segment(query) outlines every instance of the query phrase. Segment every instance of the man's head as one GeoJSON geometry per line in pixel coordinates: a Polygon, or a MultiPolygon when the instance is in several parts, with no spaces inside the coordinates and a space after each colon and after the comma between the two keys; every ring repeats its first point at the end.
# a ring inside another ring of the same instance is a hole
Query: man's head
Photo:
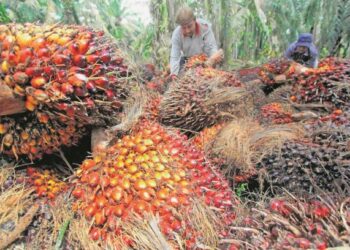
{"type": "Polygon", "coordinates": [[[298,46],[295,48],[295,52],[302,54],[308,53],[308,49],[309,51],[308,47],[304,46],[298,46]]]}
{"type": "Polygon", "coordinates": [[[176,17],[176,23],[180,25],[184,36],[191,36],[195,33],[196,29],[196,19],[194,14],[191,8],[187,7],[182,7],[182,8],[178,10],[176,17]]]}
{"type": "Polygon", "coordinates": [[[312,34],[308,33],[301,33],[298,38],[297,42],[296,43],[296,51],[300,53],[307,53],[312,45],[313,43],[313,38],[312,34]]]}

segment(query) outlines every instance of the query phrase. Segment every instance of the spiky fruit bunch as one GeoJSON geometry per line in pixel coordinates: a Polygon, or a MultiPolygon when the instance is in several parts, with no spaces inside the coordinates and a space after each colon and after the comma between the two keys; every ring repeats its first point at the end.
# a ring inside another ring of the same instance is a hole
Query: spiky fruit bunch
{"type": "Polygon", "coordinates": [[[277,75],[283,74],[289,71],[290,66],[291,68],[292,63],[290,60],[284,59],[274,59],[267,63],[262,66],[258,74],[263,82],[263,83],[268,85],[272,85],[276,83],[274,77],[277,75]]]}
{"type": "Polygon", "coordinates": [[[0,42],[2,49],[0,57],[0,77],[3,83],[12,89],[15,94],[23,99],[27,112],[21,115],[22,121],[18,122],[17,117],[0,117],[0,126],[5,127],[7,132],[0,134],[0,141],[12,137],[13,139],[11,143],[7,140],[2,152],[6,151],[13,155],[27,155],[31,158],[37,158],[37,154],[19,150],[25,141],[21,139],[20,134],[28,132],[33,135],[35,128],[41,135],[46,133],[55,138],[53,142],[39,143],[38,138],[31,138],[35,143],[38,153],[43,153],[45,148],[56,148],[66,143],[66,138],[61,139],[60,134],[74,141],[82,135],[81,127],[87,125],[106,125],[116,123],[118,119],[118,113],[122,108],[122,102],[128,94],[128,85],[124,77],[128,75],[128,68],[123,62],[123,56],[113,43],[101,32],[95,31],[89,28],[78,26],[19,24],[0,25],[0,42]],[[66,129],[71,126],[75,129],[66,129]]]}
{"type": "Polygon", "coordinates": [[[44,170],[42,171],[32,167],[30,167],[26,169],[27,175],[26,184],[31,186],[35,188],[36,193],[38,197],[43,198],[48,198],[52,200],[56,198],[56,196],[65,191],[68,189],[68,184],[58,179],[53,170],[44,170]]]}
{"type": "Polygon", "coordinates": [[[280,103],[270,103],[261,107],[261,115],[264,120],[267,120],[275,124],[279,124],[290,123],[293,121],[291,113],[286,111],[280,103]]]}
{"type": "Polygon", "coordinates": [[[290,77],[294,84],[293,96],[295,96],[295,102],[300,103],[324,103],[331,104],[338,108],[349,105],[346,104],[350,101],[350,94],[349,86],[343,83],[349,82],[350,78],[350,60],[345,60],[333,58],[327,58],[320,62],[320,67],[316,69],[309,69],[302,73],[291,74],[290,77]]]}
{"type": "Polygon", "coordinates": [[[217,124],[213,126],[208,128],[203,129],[199,134],[195,136],[192,140],[195,146],[201,151],[205,150],[210,143],[212,142],[215,137],[220,131],[223,127],[225,125],[221,124],[217,124]]]}
{"type": "Polygon", "coordinates": [[[308,136],[312,141],[314,143],[327,147],[331,147],[336,149],[342,152],[350,151],[350,125],[349,112],[344,112],[340,110],[336,110],[329,116],[325,117],[321,117],[319,120],[312,124],[308,124],[305,126],[308,131],[308,136]]]}
{"type": "Polygon", "coordinates": [[[266,171],[266,181],[270,184],[272,188],[276,188],[274,191],[278,192],[281,187],[292,192],[304,192],[313,193],[320,189],[323,190],[334,191],[340,189],[346,192],[350,191],[347,187],[348,178],[350,177],[350,166],[337,149],[316,145],[318,144],[309,144],[298,142],[286,142],[282,148],[281,151],[264,157],[257,167],[262,168],[266,171]]]}
{"type": "Polygon", "coordinates": [[[350,233],[348,229],[350,224],[350,206],[349,199],[338,194],[324,196],[320,199],[316,199],[308,196],[302,199],[298,199],[290,197],[283,197],[258,204],[256,207],[243,210],[242,216],[234,222],[232,238],[242,242],[240,246],[244,248],[256,247],[260,249],[313,249],[324,250],[330,247],[334,247],[346,245],[350,244],[350,233]]]}
{"type": "Polygon", "coordinates": [[[172,82],[168,90],[164,95],[160,104],[159,121],[163,124],[183,129],[187,131],[199,131],[206,127],[211,126],[224,120],[232,118],[232,115],[239,115],[252,112],[253,106],[249,93],[246,89],[232,86],[232,82],[225,77],[219,75],[215,76],[209,76],[204,73],[206,69],[196,68],[196,69],[187,71],[185,75],[176,82],[172,82]]]}
{"type": "Polygon", "coordinates": [[[4,117],[0,118],[1,123],[0,126],[0,137],[1,139],[0,152],[10,156],[18,158],[24,155],[31,159],[41,158],[45,154],[50,154],[56,151],[62,146],[71,146],[77,144],[80,138],[85,134],[86,130],[82,124],[77,124],[71,121],[66,122],[64,125],[59,121],[48,122],[48,117],[45,113],[37,112],[37,116],[40,116],[39,120],[35,117],[30,115],[28,116],[4,117]]]}
{"type": "Polygon", "coordinates": [[[105,152],[84,161],[79,170],[76,186],[72,193],[77,200],[77,207],[88,219],[92,219],[96,230],[105,235],[100,229],[106,230],[111,234],[120,234],[119,222],[129,219],[132,212],[142,215],[146,212],[159,214],[161,231],[171,239],[177,233],[192,242],[199,236],[191,231],[191,225],[186,224],[186,221],[180,221],[181,214],[189,208],[193,197],[203,197],[205,204],[218,208],[225,223],[229,225],[234,217],[232,210],[232,192],[228,187],[228,183],[217,173],[215,168],[208,168],[204,164],[203,154],[192,146],[188,145],[185,137],[177,133],[172,135],[159,125],[142,122],[131,135],[127,135],[120,139],[105,152]]]}

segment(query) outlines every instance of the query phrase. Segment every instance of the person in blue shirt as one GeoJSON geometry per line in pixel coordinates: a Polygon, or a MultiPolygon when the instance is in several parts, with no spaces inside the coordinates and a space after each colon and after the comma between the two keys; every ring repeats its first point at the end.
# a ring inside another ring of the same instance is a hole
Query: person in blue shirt
{"type": "Polygon", "coordinates": [[[298,40],[289,45],[289,46],[285,53],[285,57],[305,66],[311,68],[317,68],[318,64],[318,51],[316,47],[313,42],[313,38],[312,34],[308,33],[303,33],[299,35],[298,40]]]}

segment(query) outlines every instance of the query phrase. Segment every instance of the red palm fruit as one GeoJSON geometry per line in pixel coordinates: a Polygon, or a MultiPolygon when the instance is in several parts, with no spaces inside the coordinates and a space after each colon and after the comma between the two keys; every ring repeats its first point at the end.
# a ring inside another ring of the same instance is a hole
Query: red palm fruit
{"type": "Polygon", "coordinates": [[[69,75],[77,73],[86,74],[87,72],[88,71],[84,68],[82,68],[77,66],[73,66],[69,68],[69,75]]]}
{"type": "Polygon", "coordinates": [[[72,86],[79,87],[85,86],[88,81],[88,77],[87,79],[86,75],[80,73],[76,73],[74,74],[70,76],[69,75],[68,81],[72,86]]]}
{"type": "Polygon", "coordinates": [[[48,122],[50,119],[48,115],[43,113],[37,113],[37,115],[39,122],[43,123],[44,124],[48,123],[48,122]]]}
{"type": "Polygon", "coordinates": [[[25,73],[30,77],[40,76],[43,72],[43,69],[39,67],[34,66],[32,67],[28,67],[25,69],[25,73]]]}
{"type": "Polygon", "coordinates": [[[28,75],[24,72],[16,72],[15,74],[14,72],[13,79],[17,84],[23,84],[27,83],[29,79],[28,75]]]}
{"type": "Polygon", "coordinates": [[[96,203],[98,207],[102,209],[103,208],[107,205],[108,201],[104,196],[99,196],[95,198],[95,203],[96,203]]]}
{"type": "Polygon", "coordinates": [[[104,65],[98,64],[94,66],[92,70],[92,75],[95,76],[99,76],[104,74],[106,70],[106,67],[104,65]]]}
{"type": "Polygon", "coordinates": [[[46,46],[46,40],[44,38],[40,37],[36,39],[32,42],[31,46],[36,49],[45,48],[46,46]]]}
{"type": "Polygon", "coordinates": [[[30,111],[34,111],[36,107],[36,105],[31,102],[27,100],[25,103],[25,108],[30,111]]]}
{"type": "Polygon", "coordinates": [[[104,214],[103,215],[103,211],[98,210],[95,214],[94,216],[94,220],[96,225],[102,225],[106,222],[106,218],[104,214]]]}
{"type": "Polygon", "coordinates": [[[74,93],[74,87],[69,83],[62,83],[61,85],[61,89],[62,93],[66,95],[70,95],[70,94],[74,93]]]}
{"type": "Polygon", "coordinates": [[[100,58],[99,56],[95,54],[90,54],[92,55],[88,55],[87,54],[86,59],[89,64],[93,64],[97,62],[100,58]]]}
{"type": "Polygon", "coordinates": [[[32,49],[28,48],[25,48],[23,49],[19,51],[18,50],[17,57],[17,63],[25,63],[25,62],[30,60],[33,55],[32,49]]]}
{"type": "Polygon", "coordinates": [[[4,40],[2,42],[2,46],[3,50],[8,50],[12,47],[15,42],[16,38],[14,36],[10,35],[6,36],[4,40]]]}
{"type": "Polygon", "coordinates": [[[37,55],[40,59],[41,58],[49,57],[50,55],[50,50],[47,48],[41,48],[37,51],[37,55]]]}
{"type": "Polygon", "coordinates": [[[47,100],[48,98],[48,96],[45,91],[44,91],[40,89],[36,89],[33,93],[33,95],[34,99],[40,102],[43,102],[47,100]]]}
{"type": "Polygon", "coordinates": [[[95,166],[96,166],[96,164],[94,160],[92,159],[87,159],[85,160],[84,160],[82,164],[82,168],[83,170],[87,170],[95,166]]]}
{"type": "Polygon", "coordinates": [[[101,229],[100,229],[96,227],[92,227],[89,233],[90,238],[95,241],[99,240],[101,236],[101,229]]]}
{"type": "Polygon", "coordinates": [[[4,81],[6,84],[8,86],[12,88],[14,88],[16,83],[11,75],[6,75],[4,81]]]}
{"type": "Polygon", "coordinates": [[[23,89],[20,85],[16,84],[15,83],[14,90],[13,89],[14,93],[20,96],[25,96],[25,92],[24,87],[23,89]]]}
{"type": "Polygon", "coordinates": [[[150,204],[147,202],[143,200],[135,200],[134,202],[133,200],[132,206],[137,213],[142,214],[145,212],[149,212],[150,210],[150,204]]]}
{"type": "Polygon", "coordinates": [[[91,108],[95,107],[95,104],[93,100],[94,99],[88,98],[85,99],[86,107],[91,109],[91,108]]]}
{"type": "Polygon", "coordinates": [[[75,106],[70,106],[72,107],[68,107],[66,111],[66,115],[71,118],[75,118],[74,117],[76,113],[76,109],[75,106]]]}
{"type": "Polygon", "coordinates": [[[61,70],[57,71],[57,76],[56,81],[60,83],[63,83],[68,81],[67,75],[67,71],[65,70],[61,70]]]}
{"type": "Polygon", "coordinates": [[[59,65],[66,65],[70,62],[70,58],[68,56],[60,54],[57,54],[53,56],[52,59],[51,59],[54,64],[59,65]]]}
{"type": "Polygon", "coordinates": [[[104,77],[99,77],[97,78],[96,78],[94,82],[95,82],[96,86],[98,86],[105,89],[108,88],[109,84],[108,78],[104,77]]]}
{"type": "Polygon", "coordinates": [[[47,82],[45,78],[46,77],[40,76],[36,77],[35,77],[31,79],[31,83],[32,87],[36,88],[40,88],[44,86],[47,82]]]}
{"type": "Polygon", "coordinates": [[[48,76],[52,76],[54,73],[54,68],[51,66],[47,66],[43,67],[43,69],[44,73],[48,76]]]}
{"type": "Polygon", "coordinates": [[[106,90],[105,92],[108,100],[112,100],[115,99],[115,95],[114,91],[109,89],[110,90],[106,90]]]}
{"type": "Polygon", "coordinates": [[[72,195],[76,198],[82,198],[84,194],[84,190],[80,187],[76,187],[72,192],[72,195]]]}
{"type": "Polygon", "coordinates": [[[95,92],[96,91],[96,87],[94,82],[92,81],[88,81],[86,85],[86,88],[91,92],[95,92]]]}
{"type": "Polygon", "coordinates": [[[123,204],[119,204],[119,205],[114,206],[113,212],[115,216],[120,217],[124,216],[123,215],[125,210],[125,206],[123,204]]]}
{"type": "Polygon", "coordinates": [[[88,205],[84,210],[84,213],[87,218],[90,218],[94,216],[96,212],[96,207],[92,205],[88,205]]]}
{"type": "Polygon", "coordinates": [[[79,97],[85,97],[87,94],[87,92],[85,88],[77,87],[75,88],[74,89],[74,94],[79,97]]]}
{"type": "Polygon", "coordinates": [[[100,58],[103,63],[109,63],[111,61],[111,57],[109,53],[110,52],[105,52],[101,54],[100,58]]]}
{"type": "Polygon", "coordinates": [[[79,67],[85,68],[87,65],[87,61],[85,56],[83,55],[74,55],[73,58],[73,60],[72,60],[74,64],[75,65],[79,67]]]}
{"type": "Polygon", "coordinates": [[[73,43],[68,46],[68,50],[70,51],[72,55],[76,55],[80,53],[79,52],[78,44],[75,42],[73,43]]]}
{"type": "Polygon", "coordinates": [[[91,187],[93,187],[97,186],[100,182],[100,178],[98,173],[97,172],[93,172],[91,173],[90,173],[88,178],[88,182],[91,187]]]}
{"type": "Polygon", "coordinates": [[[14,64],[16,63],[16,55],[13,53],[9,53],[7,59],[9,62],[9,63],[14,64]]]}
{"type": "Polygon", "coordinates": [[[63,111],[67,110],[69,105],[66,103],[58,103],[54,106],[59,110],[63,111]]]}
{"type": "Polygon", "coordinates": [[[89,47],[89,40],[87,39],[83,39],[81,40],[80,40],[77,42],[78,46],[78,50],[80,54],[84,54],[88,51],[89,47]]]}

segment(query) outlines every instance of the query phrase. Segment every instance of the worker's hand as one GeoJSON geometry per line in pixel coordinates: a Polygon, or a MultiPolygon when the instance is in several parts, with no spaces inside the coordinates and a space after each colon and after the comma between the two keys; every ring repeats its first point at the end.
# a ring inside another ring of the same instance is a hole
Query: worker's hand
{"type": "Polygon", "coordinates": [[[206,64],[209,66],[213,67],[214,66],[222,61],[224,57],[224,53],[222,49],[220,49],[215,53],[208,59],[206,64]]]}
{"type": "Polygon", "coordinates": [[[177,79],[177,75],[173,74],[171,74],[169,78],[171,78],[169,79],[173,81],[177,79]]]}

